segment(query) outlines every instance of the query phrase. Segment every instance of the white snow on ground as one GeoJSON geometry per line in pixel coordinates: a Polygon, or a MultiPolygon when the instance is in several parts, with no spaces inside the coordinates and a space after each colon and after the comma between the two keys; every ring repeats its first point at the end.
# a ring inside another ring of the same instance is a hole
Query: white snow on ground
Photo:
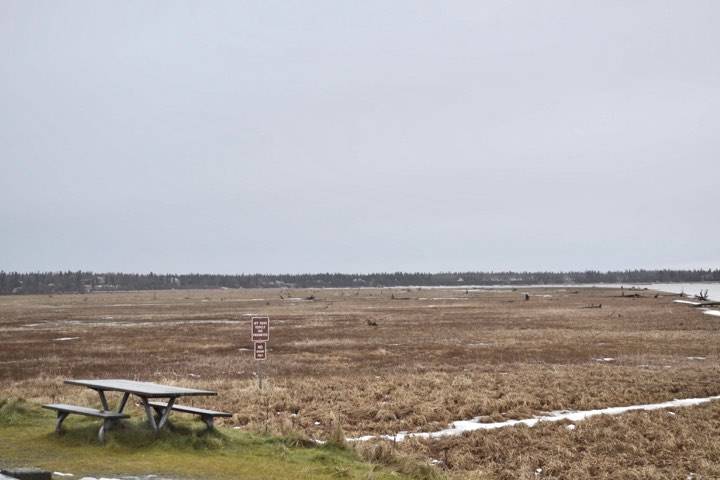
{"type": "Polygon", "coordinates": [[[703,312],[707,315],[716,316],[720,317],[720,310],[707,310],[703,312]]]}
{"type": "Polygon", "coordinates": [[[693,296],[702,291],[707,290],[709,294],[709,299],[716,300],[720,299],[720,283],[714,282],[716,283],[680,283],[658,284],[651,284],[647,286],[654,290],[669,292],[678,294],[682,292],[689,296],[691,300],[694,300],[693,296]]]}
{"type": "Polygon", "coordinates": [[[478,430],[490,430],[521,425],[532,427],[541,422],[556,422],[565,420],[573,422],[578,422],[597,415],[617,415],[631,411],[648,411],[662,409],[694,406],[720,399],[720,395],[710,397],[700,398],[680,399],[661,403],[608,408],[583,411],[563,411],[553,412],[548,415],[535,417],[530,419],[514,420],[509,420],[501,422],[481,423],[478,418],[471,420],[453,422],[450,428],[434,432],[419,432],[415,433],[401,432],[395,435],[369,435],[347,439],[351,441],[366,441],[374,439],[381,439],[401,441],[411,437],[422,438],[432,438],[461,435],[466,432],[478,430]]]}
{"type": "Polygon", "coordinates": [[[464,308],[468,305],[459,304],[441,305],[436,304],[433,304],[429,305],[425,305],[421,308],[464,308]]]}
{"type": "MultiPolygon", "coordinates": [[[[203,325],[218,324],[238,324],[240,320],[181,320],[173,321],[167,320],[145,321],[124,321],[102,322],[71,320],[60,320],[52,322],[46,322],[40,325],[48,329],[54,329],[68,326],[91,327],[141,327],[154,326],[156,327],[195,324],[203,325]]],[[[61,337],[67,339],[75,339],[81,337],[61,337]]],[[[242,314],[250,316],[259,316],[252,314],[242,314]]],[[[54,339],[59,341],[61,339],[54,339]]]]}
{"type": "MultiPolygon", "coordinates": [[[[430,300],[434,301],[443,300],[460,300],[464,301],[470,299],[467,297],[434,297],[430,298],[426,297],[419,297],[415,300],[421,301],[425,301],[430,300]]],[[[408,300],[412,300],[412,298],[408,298],[408,300]]]]}
{"type": "Polygon", "coordinates": [[[60,338],[55,338],[54,341],[67,341],[76,340],[80,338],[81,337],[62,337],[60,338]]]}
{"type": "Polygon", "coordinates": [[[684,304],[690,305],[693,306],[698,306],[702,305],[702,303],[697,301],[679,300],[673,300],[673,303],[684,304]]]}

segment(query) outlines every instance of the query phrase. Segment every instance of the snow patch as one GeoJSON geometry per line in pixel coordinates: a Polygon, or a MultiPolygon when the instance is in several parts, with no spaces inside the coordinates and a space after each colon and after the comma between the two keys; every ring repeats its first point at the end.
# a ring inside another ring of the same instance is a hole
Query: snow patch
{"type": "Polygon", "coordinates": [[[594,416],[603,415],[617,415],[632,411],[649,411],[662,409],[694,406],[699,405],[720,399],[720,395],[701,398],[679,399],[661,403],[637,405],[622,407],[612,407],[601,409],[581,411],[562,411],[552,412],[548,415],[540,416],[528,419],[516,420],[488,423],[479,422],[479,417],[469,420],[453,422],[449,428],[440,431],[409,433],[401,432],[395,435],[368,435],[348,439],[348,441],[365,441],[377,439],[400,441],[413,437],[420,438],[434,438],[450,436],[457,436],[467,432],[478,430],[491,430],[522,425],[533,427],[542,422],[556,422],[566,420],[573,422],[578,422],[594,416]]]}
{"type": "Polygon", "coordinates": [[[68,341],[80,339],[80,337],[62,337],[58,338],[55,338],[54,341],[68,341]]]}

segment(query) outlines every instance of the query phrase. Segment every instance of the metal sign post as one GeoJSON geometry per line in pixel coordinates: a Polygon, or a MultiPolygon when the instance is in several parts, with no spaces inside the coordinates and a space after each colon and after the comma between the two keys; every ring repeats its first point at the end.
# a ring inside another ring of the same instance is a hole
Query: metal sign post
{"type": "Polygon", "coordinates": [[[254,357],[256,361],[256,368],[258,380],[259,389],[262,390],[262,369],[261,367],[262,363],[266,358],[266,342],[255,342],[254,345],[254,357]]]}
{"type": "Polygon", "coordinates": [[[270,328],[269,317],[251,317],[251,339],[254,345],[254,358],[256,361],[256,373],[257,373],[259,389],[262,390],[262,375],[261,362],[267,359],[267,343],[269,340],[269,332],[270,328]]]}

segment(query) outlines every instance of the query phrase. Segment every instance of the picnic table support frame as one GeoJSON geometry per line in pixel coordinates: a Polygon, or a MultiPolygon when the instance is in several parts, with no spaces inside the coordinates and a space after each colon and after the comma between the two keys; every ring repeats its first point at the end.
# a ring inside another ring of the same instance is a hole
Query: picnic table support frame
{"type": "Polygon", "coordinates": [[[214,417],[209,415],[203,415],[202,414],[201,419],[206,425],[209,431],[214,429],[214,417]]]}
{"type": "Polygon", "coordinates": [[[157,432],[158,430],[157,424],[153,415],[151,411],[151,408],[149,404],[148,398],[144,397],[140,397],[149,423],[152,429],[157,432]]]}
{"type": "Polygon", "coordinates": [[[57,414],[56,426],[55,430],[58,435],[62,433],[62,424],[69,414],[68,412],[64,412],[58,411],[57,414]]]}
{"type": "Polygon", "coordinates": [[[125,392],[124,392],[120,403],[118,407],[118,413],[123,413],[125,407],[129,398],[130,394],[131,393],[125,392]]]}
{"type": "Polygon", "coordinates": [[[110,428],[113,424],[114,421],[110,419],[103,419],[103,423],[98,432],[98,439],[100,443],[104,443],[105,441],[105,432],[110,429],[110,428]]]}
{"type": "MultiPolygon", "coordinates": [[[[99,438],[102,443],[104,440],[104,433],[108,430],[120,420],[109,419],[103,421],[103,425],[100,430],[99,434],[99,438]]],[[[103,411],[112,411],[110,407],[104,390],[100,389],[96,389],[99,396],[103,411]]],[[[116,411],[118,413],[123,413],[127,403],[130,393],[128,392],[124,392],[120,402],[116,411]]]]}
{"type": "Polygon", "coordinates": [[[169,399],[169,400],[158,425],[158,430],[162,429],[167,422],[168,418],[176,399],[177,398],[173,397],[169,399]]]}
{"type": "Polygon", "coordinates": [[[104,411],[110,411],[109,405],[107,399],[103,390],[96,390],[100,398],[101,404],[104,411]]]}
{"type": "Polygon", "coordinates": [[[165,408],[151,407],[147,397],[141,397],[141,398],[149,424],[155,432],[159,432],[164,427],[167,422],[168,418],[176,399],[175,397],[170,397],[165,408]],[[157,420],[152,411],[153,408],[158,415],[157,420]]]}

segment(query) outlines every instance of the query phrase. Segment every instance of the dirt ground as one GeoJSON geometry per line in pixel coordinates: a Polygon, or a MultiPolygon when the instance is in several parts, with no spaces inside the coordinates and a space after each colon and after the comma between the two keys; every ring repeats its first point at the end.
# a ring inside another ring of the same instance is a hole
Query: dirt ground
{"type": "MultiPolygon", "coordinates": [[[[65,378],[129,378],[216,389],[218,397],[193,399],[193,403],[236,413],[226,424],[248,429],[299,430],[316,439],[328,435],[333,421],[340,421],[347,436],[404,431],[428,431],[446,428],[450,421],[481,416],[488,421],[525,418],[555,410],[600,408],[718,395],[720,321],[688,306],[671,303],[676,296],[643,291],[575,287],[502,289],[452,288],[265,290],[222,290],[96,293],[86,295],[0,296],[0,377],[3,396],[18,396],[34,401],[97,402],[90,392],[61,384],[65,378]],[[271,317],[269,360],[262,364],[265,390],[258,390],[250,337],[250,317],[259,313],[271,317]]],[[[424,442],[413,441],[397,447],[448,462],[451,476],[486,478],[662,478],[720,478],[718,450],[711,441],[693,440],[696,433],[708,439],[720,433],[720,408],[713,404],[687,409],[671,420],[662,412],[638,412],[622,416],[588,420],[571,432],[560,425],[478,432],[457,438],[424,442]],[[672,461],[667,437],[683,444],[687,461],[672,461]],[[629,462],[627,448],[643,458],[641,464],[629,462]],[[640,441],[644,429],[658,438],[654,442],[640,441]]]]}

